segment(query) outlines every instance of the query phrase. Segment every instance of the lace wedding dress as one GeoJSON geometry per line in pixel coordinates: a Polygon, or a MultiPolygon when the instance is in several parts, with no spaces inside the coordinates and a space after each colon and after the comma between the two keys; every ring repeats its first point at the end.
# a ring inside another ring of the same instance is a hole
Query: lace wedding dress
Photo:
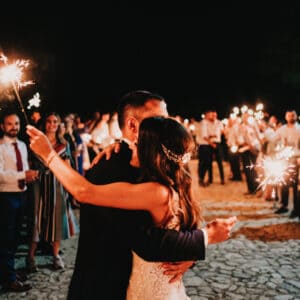
{"type": "MultiPolygon", "coordinates": [[[[182,280],[173,283],[169,283],[170,276],[163,275],[164,269],[160,267],[161,263],[155,262],[148,262],[144,260],[135,253],[133,251],[133,266],[128,289],[127,290],[127,296],[126,300],[188,300],[190,299],[186,294],[182,280]]],[[[170,202],[170,209],[172,212],[172,216],[165,227],[172,229],[178,229],[179,225],[179,221],[176,212],[178,209],[178,194],[173,191],[173,196],[170,202]]]]}

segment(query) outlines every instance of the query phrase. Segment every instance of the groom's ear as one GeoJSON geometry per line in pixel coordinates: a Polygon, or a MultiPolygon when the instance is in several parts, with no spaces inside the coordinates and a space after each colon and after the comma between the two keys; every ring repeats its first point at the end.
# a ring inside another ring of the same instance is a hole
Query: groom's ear
{"type": "Polygon", "coordinates": [[[136,118],[132,117],[131,117],[127,119],[127,126],[130,131],[135,134],[137,134],[139,125],[139,123],[136,118]]]}

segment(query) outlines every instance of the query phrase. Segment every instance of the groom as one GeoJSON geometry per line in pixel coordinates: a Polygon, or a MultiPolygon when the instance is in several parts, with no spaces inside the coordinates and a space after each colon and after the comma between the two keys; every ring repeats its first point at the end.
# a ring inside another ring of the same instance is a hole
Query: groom
{"type": "MultiPolygon", "coordinates": [[[[153,227],[151,216],[148,212],[124,210],[81,204],[80,217],[80,232],[75,267],[68,293],[68,300],[81,299],[102,299],[125,300],[127,288],[131,271],[132,257],[131,252],[132,248],[140,257],[150,261],[164,261],[203,260],[205,256],[205,230],[199,230],[180,232],[153,227]]],[[[103,159],[87,172],[86,178],[94,184],[104,184],[119,181],[136,182],[140,171],[130,165],[131,153],[128,144],[137,141],[139,124],[144,118],[152,116],[168,116],[165,100],[161,96],[145,91],[134,91],[124,96],[120,102],[118,111],[119,123],[123,136],[123,140],[119,154],[113,154],[109,160],[103,159]]],[[[228,231],[224,230],[224,223],[208,228],[206,237],[209,243],[222,241],[228,238],[228,231]]],[[[192,263],[184,264],[180,273],[184,272],[192,263]]]]}

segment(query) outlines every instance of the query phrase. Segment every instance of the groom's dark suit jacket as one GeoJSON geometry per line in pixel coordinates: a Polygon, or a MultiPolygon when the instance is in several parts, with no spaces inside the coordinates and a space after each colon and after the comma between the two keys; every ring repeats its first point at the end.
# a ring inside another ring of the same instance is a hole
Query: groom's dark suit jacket
{"type": "MultiPolygon", "coordinates": [[[[68,300],[79,299],[83,300],[90,299],[125,300],[126,296],[126,291],[131,271],[132,256],[131,251],[132,249],[144,259],[152,261],[167,261],[200,260],[205,258],[205,250],[203,234],[202,230],[197,230],[178,233],[174,230],[166,230],[153,227],[151,216],[148,212],[116,209],[80,204],[80,232],[75,267],[69,289],[68,300]]],[[[104,184],[119,181],[135,183],[139,174],[139,170],[130,166],[131,152],[127,144],[123,141],[119,154],[113,154],[109,161],[104,159],[86,173],[86,178],[96,184],[104,184]]]]}

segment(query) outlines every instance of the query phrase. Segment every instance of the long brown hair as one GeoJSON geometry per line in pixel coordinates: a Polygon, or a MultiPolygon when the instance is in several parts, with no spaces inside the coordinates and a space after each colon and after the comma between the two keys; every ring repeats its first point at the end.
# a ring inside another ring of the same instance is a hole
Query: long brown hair
{"type": "Polygon", "coordinates": [[[45,134],[46,130],[46,123],[47,119],[51,116],[55,116],[57,118],[58,122],[58,128],[55,134],[56,140],[60,143],[66,145],[67,143],[66,139],[63,136],[60,131],[60,129],[59,127],[61,123],[61,116],[56,112],[48,112],[43,118],[41,124],[41,129],[45,134]]]}
{"type": "Polygon", "coordinates": [[[181,228],[196,228],[201,220],[200,207],[193,197],[191,188],[192,180],[187,167],[185,160],[193,150],[195,146],[194,140],[189,132],[180,123],[173,119],[161,117],[151,117],[143,120],[140,125],[138,143],[138,154],[142,174],[141,181],[153,181],[161,183],[169,188],[171,193],[173,188],[179,194],[180,218],[181,228]]]}

